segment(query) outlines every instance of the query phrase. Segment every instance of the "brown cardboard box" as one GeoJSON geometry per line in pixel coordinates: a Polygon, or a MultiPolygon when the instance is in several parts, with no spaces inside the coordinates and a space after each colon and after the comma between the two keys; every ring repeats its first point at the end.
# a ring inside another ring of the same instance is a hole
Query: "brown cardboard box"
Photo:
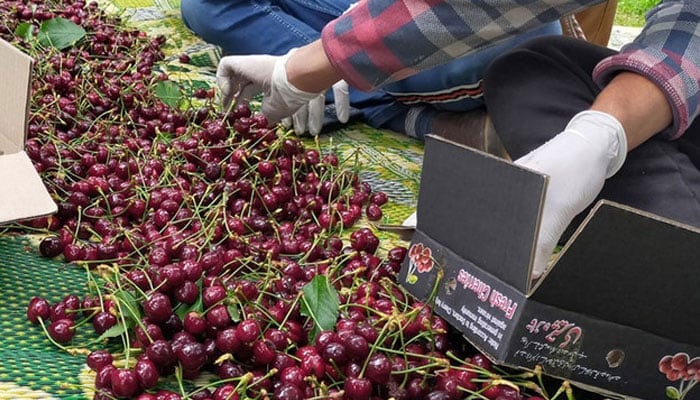
{"type": "Polygon", "coordinates": [[[28,218],[46,215],[56,212],[57,208],[24,149],[26,139],[29,95],[32,71],[32,59],[8,43],[0,39],[0,224],[28,218]]]}
{"type": "Polygon", "coordinates": [[[467,340],[498,364],[527,369],[542,366],[544,373],[615,398],[668,399],[700,400],[700,275],[697,271],[700,258],[700,230],[623,205],[603,200],[597,203],[560,252],[550,270],[535,283],[531,278],[533,257],[548,177],[520,167],[508,161],[435,136],[426,139],[418,206],[418,222],[406,260],[399,275],[399,282],[413,294],[426,302],[434,292],[434,310],[460,331],[467,340]]]}

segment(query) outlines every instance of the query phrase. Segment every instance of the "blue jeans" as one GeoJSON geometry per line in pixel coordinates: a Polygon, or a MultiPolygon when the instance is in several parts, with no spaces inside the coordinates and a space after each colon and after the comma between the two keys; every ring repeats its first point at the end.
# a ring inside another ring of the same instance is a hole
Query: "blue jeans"
{"type": "MultiPolygon", "coordinates": [[[[371,92],[364,92],[350,88],[350,105],[361,111],[365,121],[374,128],[386,128],[421,138],[431,131],[432,118],[440,111],[464,112],[483,106],[481,80],[488,64],[498,55],[532,37],[562,33],[558,21],[510,39],[475,53],[429,70],[371,92]]],[[[322,28],[330,21],[342,14],[354,1],[348,0],[181,0],[181,12],[185,24],[203,40],[221,47],[225,54],[286,54],[291,48],[300,47],[318,39],[322,28]]],[[[327,102],[332,103],[332,94],[328,93],[327,102]]]]}

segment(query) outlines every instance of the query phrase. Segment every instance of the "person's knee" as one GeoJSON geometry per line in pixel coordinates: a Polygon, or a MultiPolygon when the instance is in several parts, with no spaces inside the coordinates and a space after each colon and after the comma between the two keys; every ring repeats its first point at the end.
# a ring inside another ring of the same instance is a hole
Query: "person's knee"
{"type": "Polygon", "coordinates": [[[229,6],[223,2],[219,7],[218,3],[204,0],[181,0],[180,10],[182,19],[186,26],[198,36],[208,42],[219,45],[222,37],[230,30],[230,24],[225,16],[226,14],[221,7],[229,6]]]}
{"type": "Polygon", "coordinates": [[[181,0],[180,10],[181,12],[181,16],[186,26],[190,29],[194,30],[192,25],[197,25],[196,21],[197,22],[200,18],[200,14],[204,8],[201,0],[181,0]]]}
{"type": "Polygon", "coordinates": [[[494,85],[502,85],[505,80],[522,80],[528,72],[538,73],[542,73],[541,69],[543,65],[549,64],[555,61],[566,57],[563,55],[572,44],[570,40],[576,40],[561,36],[544,36],[534,38],[527,41],[510,50],[494,59],[487,69],[484,75],[483,85],[485,91],[494,85]],[[537,67],[535,70],[529,70],[530,65],[537,67]]]}

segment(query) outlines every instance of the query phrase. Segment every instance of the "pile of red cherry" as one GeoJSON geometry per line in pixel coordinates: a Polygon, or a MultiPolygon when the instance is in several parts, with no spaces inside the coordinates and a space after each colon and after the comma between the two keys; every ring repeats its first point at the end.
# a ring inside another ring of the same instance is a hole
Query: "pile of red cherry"
{"type": "Polygon", "coordinates": [[[459,340],[450,340],[451,331],[444,320],[432,314],[430,307],[411,298],[394,280],[407,251],[402,247],[384,249],[372,229],[355,227],[361,219],[379,220],[388,197],[362,180],[357,167],[322,149],[312,148],[282,130],[268,129],[266,118],[241,105],[225,115],[217,110],[213,90],[185,87],[184,102],[174,108],[158,98],[156,88],[170,81],[165,74],[157,72],[165,39],[127,28],[120,20],[101,11],[95,2],[5,0],[0,5],[0,36],[33,55],[36,65],[27,151],[58,204],[57,215],[26,221],[18,229],[49,233],[40,243],[41,254],[86,267],[92,291],[51,301],[38,295],[28,305],[27,318],[45,329],[50,341],[72,353],[88,347],[87,366],[95,372],[95,398],[181,399],[301,398],[394,399],[542,399],[546,396],[524,375],[496,372],[487,359],[459,340]],[[13,34],[20,24],[30,23],[38,31],[43,21],[61,17],[83,27],[88,33],[73,46],[60,51],[13,34]],[[80,344],[74,334],[86,325],[94,329],[97,340],[80,344]],[[319,320],[332,316],[331,327],[319,320]]]}

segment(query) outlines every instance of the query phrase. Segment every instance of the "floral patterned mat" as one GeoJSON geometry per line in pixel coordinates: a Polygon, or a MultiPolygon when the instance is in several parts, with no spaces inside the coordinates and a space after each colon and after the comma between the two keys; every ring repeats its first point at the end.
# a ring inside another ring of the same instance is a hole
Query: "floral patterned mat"
{"type": "MultiPolygon", "coordinates": [[[[70,355],[53,346],[36,326],[31,325],[26,319],[26,306],[33,295],[40,295],[57,301],[70,293],[82,293],[86,284],[85,273],[80,268],[58,261],[46,259],[38,255],[38,240],[34,235],[21,236],[0,236],[0,348],[0,399],[88,399],[93,397],[92,387],[93,377],[85,364],[85,355],[70,355]]],[[[381,190],[389,195],[391,202],[383,207],[385,214],[384,223],[398,224],[412,212],[416,204],[422,153],[422,143],[391,132],[375,130],[361,123],[355,123],[316,138],[320,146],[332,146],[340,156],[355,160],[364,180],[369,182],[375,190],[381,190]]],[[[125,22],[152,35],[164,35],[168,38],[164,48],[166,58],[163,68],[172,79],[198,87],[213,87],[216,62],[220,54],[217,48],[201,41],[184,26],[179,13],[179,0],[99,0],[100,6],[108,11],[122,15],[125,22]],[[187,53],[191,60],[188,64],[179,63],[179,55],[187,53]]],[[[401,241],[398,237],[384,232],[383,242],[401,241]]]]}

